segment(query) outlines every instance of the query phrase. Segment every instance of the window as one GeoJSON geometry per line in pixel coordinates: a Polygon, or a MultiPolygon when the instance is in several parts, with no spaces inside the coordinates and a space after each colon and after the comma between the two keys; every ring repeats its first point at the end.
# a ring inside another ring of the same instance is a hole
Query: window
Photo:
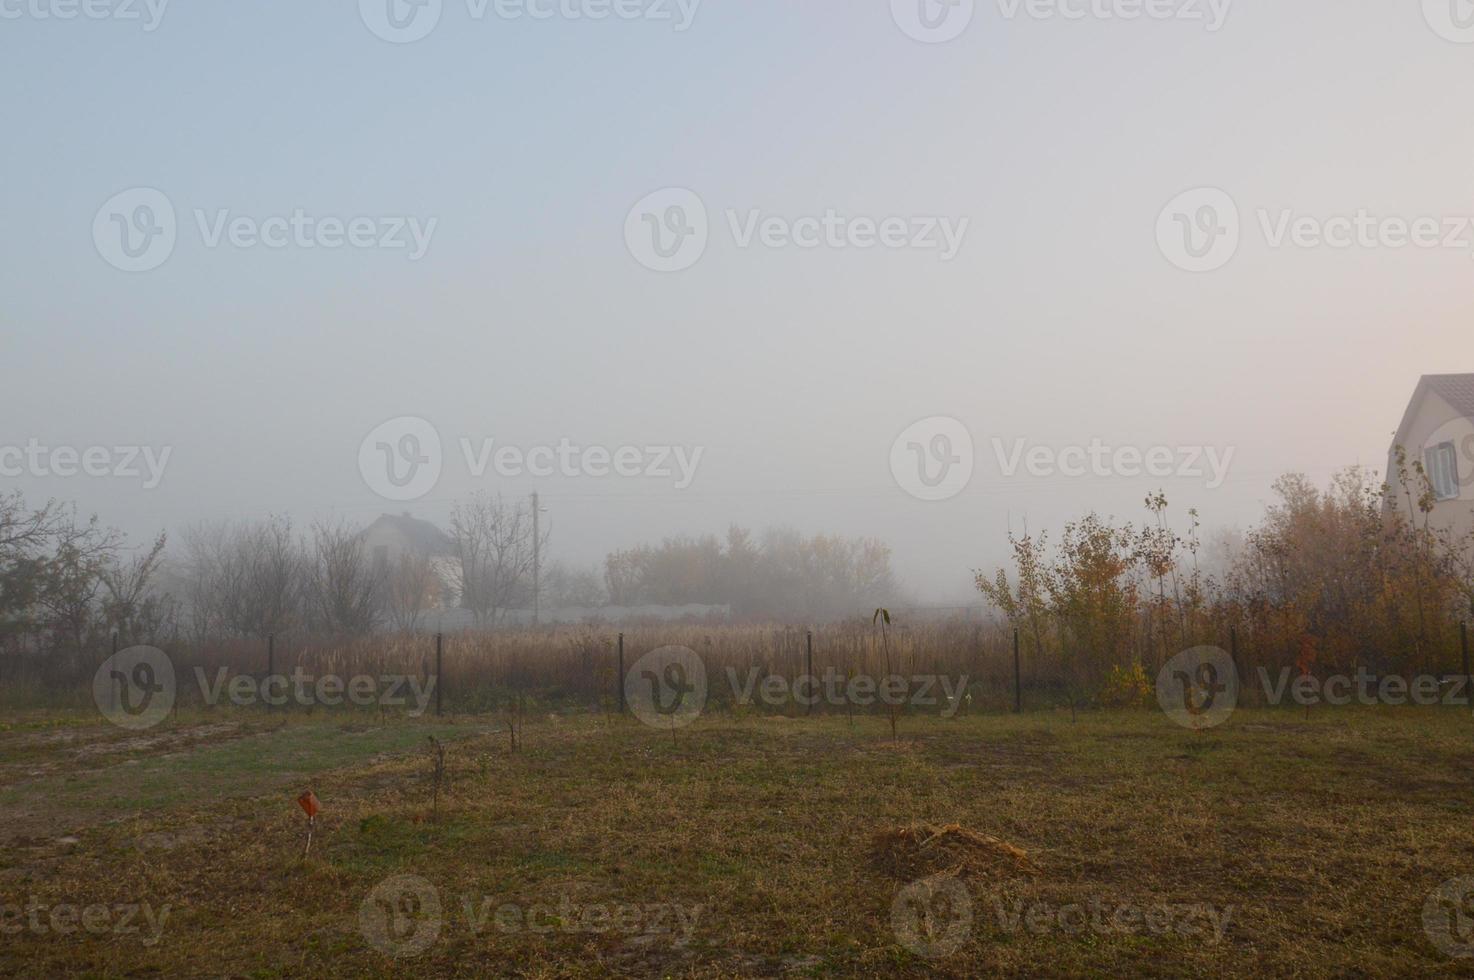
{"type": "Polygon", "coordinates": [[[1460,483],[1457,455],[1454,444],[1450,441],[1429,448],[1425,455],[1425,464],[1437,501],[1457,499],[1459,495],[1460,483]]]}

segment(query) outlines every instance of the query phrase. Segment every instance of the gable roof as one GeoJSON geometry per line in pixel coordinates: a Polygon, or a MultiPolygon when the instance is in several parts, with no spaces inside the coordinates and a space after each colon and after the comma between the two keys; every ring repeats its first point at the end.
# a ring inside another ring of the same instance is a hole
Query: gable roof
{"type": "Polygon", "coordinates": [[[1437,395],[1461,416],[1474,419],[1474,374],[1438,374],[1422,376],[1410,400],[1393,440],[1392,451],[1403,442],[1406,430],[1423,398],[1430,392],[1437,395]]]}
{"type": "Polygon", "coordinates": [[[1422,379],[1432,391],[1442,398],[1461,415],[1467,417],[1474,417],[1474,374],[1443,374],[1441,375],[1427,375],[1422,379]]]}
{"type": "Polygon", "coordinates": [[[430,522],[416,519],[407,513],[400,515],[384,514],[364,531],[365,535],[375,528],[391,529],[401,535],[410,545],[423,554],[431,556],[450,554],[455,548],[448,534],[430,522]]]}

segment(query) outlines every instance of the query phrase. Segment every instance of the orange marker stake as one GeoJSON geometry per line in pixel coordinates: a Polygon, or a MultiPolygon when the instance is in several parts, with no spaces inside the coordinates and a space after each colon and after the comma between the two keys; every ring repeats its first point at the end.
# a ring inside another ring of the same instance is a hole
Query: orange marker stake
{"type": "Polygon", "coordinates": [[[307,815],[308,823],[306,842],[303,857],[307,856],[311,846],[313,830],[315,825],[315,818],[321,809],[321,804],[313,792],[309,789],[297,798],[297,802],[307,815]]]}

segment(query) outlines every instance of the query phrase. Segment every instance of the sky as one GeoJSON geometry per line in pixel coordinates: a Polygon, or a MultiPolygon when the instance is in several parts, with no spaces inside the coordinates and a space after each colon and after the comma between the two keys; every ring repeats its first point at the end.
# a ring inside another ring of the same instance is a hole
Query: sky
{"type": "Polygon", "coordinates": [[[1179,526],[1194,506],[1208,528],[1253,524],[1288,470],[1322,481],[1351,463],[1378,468],[1419,374],[1474,371],[1474,132],[1467,126],[1474,34],[1465,0],[1388,4],[1362,0],[1033,0],[745,0],[426,0],[145,4],[143,0],[0,0],[0,184],[1,487],[70,501],[139,539],[204,520],[290,515],[301,524],[406,511],[440,523],[471,492],[540,493],[555,559],[590,566],[611,550],[677,534],[774,525],[887,540],[900,578],[921,602],[971,602],[971,570],[1003,559],[1009,528],[1055,529],[1091,510],[1139,521],[1147,492],[1164,489],[1179,526]]]}

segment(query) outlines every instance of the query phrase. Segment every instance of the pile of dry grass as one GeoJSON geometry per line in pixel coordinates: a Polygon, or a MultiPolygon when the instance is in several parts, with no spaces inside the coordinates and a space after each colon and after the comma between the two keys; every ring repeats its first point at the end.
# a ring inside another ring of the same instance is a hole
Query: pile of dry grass
{"type": "Polygon", "coordinates": [[[1018,875],[1038,875],[1039,868],[1025,850],[995,837],[968,829],[957,824],[941,826],[918,823],[907,826],[884,829],[873,834],[871,840],[872,858],[877,868],[898,880],[912,880],[939,875],[960,878],[994,878],[1018,875]]]}

